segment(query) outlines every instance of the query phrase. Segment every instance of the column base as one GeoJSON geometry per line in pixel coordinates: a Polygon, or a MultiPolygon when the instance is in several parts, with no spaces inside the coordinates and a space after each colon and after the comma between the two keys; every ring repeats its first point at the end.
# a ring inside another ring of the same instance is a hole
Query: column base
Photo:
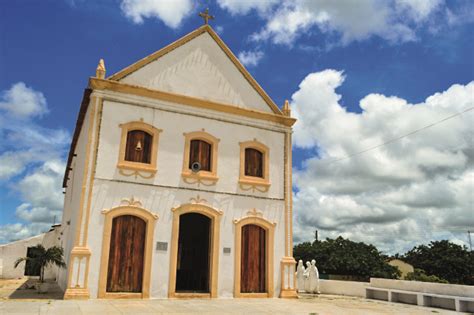
{"type": "Polygon", "coordinates": [[[281,290],[280,294],[280,298],[298,298],[298,294],[297,294],[296,290],[291,289],[287,289],[285,290],[281,290]]]}
{"type": "Polygon", "coordinates": [[[88,289],[80,288],[69,288],[65,290],[64,298],[65,300],[74,299],[82,299],[82,300],[91,298],[90,297],[90,294],[88,289]]]}

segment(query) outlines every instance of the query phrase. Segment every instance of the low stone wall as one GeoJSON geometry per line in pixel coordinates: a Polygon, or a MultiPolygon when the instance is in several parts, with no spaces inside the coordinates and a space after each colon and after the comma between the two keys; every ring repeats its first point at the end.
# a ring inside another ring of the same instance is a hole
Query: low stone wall
{"type": "Polygon", "coordinates": [[[366,293],[365,289],[369,286],[368,282],[343,281],[338,280],[320,280],[320,291],[322,294],[326,294],[343,295],[350,296],[365,297],[366,293]]]}
{"type": "Polygon", "coordinates": [[[398,280],[388,279],[374,278],[370,278],[370,286],[380,288],[400,290],[407,291],[411,291],[425,293],[466,297],[474,298],[474,286],[447,284],[424,282],[414,281],[398,280]]]}

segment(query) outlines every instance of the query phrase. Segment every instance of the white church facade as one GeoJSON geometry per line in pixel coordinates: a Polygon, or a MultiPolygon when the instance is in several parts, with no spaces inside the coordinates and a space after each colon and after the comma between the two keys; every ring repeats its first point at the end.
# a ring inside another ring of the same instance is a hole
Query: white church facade
{"type": "Polygon", "coordinates": [[[241,64],[210,26],[206,24],[171,44],[107,78],[102,60],[84,93],[69,155],[64,181],[65,197],[62,224],[64,228],[63,237],[67,268],[59,271],[58,282],[65,291],[65,299],[88,298],[293,297],[297,294],[294,287],[295,262],[292,256],[292,172],[291,139],[293,123],[288,102],[281,111],[241,64]]]}

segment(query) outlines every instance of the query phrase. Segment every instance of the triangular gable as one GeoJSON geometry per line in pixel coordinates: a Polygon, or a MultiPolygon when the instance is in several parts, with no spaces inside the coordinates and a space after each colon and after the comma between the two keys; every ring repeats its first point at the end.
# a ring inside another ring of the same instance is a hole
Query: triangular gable
{"type": "Polygon", "coordinates": [[[171,44],[107,78],[110,80],[114,80],[129,84],[213,101],[245,108],[283,115],[280,110],[214,31],[209,25],[204,25],[171,44]]]}

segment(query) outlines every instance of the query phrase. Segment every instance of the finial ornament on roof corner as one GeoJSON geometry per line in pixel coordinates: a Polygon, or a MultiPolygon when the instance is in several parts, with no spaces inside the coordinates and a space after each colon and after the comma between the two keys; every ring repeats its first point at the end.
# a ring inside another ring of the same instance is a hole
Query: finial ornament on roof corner
{"type": "Polygon", "coordinates": [[[205,26],[209,24],[209,20],[213,20],[216,18],[212,15],[209,15],[209,8],[205,8],[207,9],[203,12],[201,12],[200,11],[199,16],[203,18],[205,26]]]}
{"type": "Polygon", "coordinates": [[[290,105],[288,100],[285,100],[285,102],[283,108],[283,114],[286,116],[290,117],[291,115],[291,110],[290,105]]]}
{"type": "Polygon", "coordinates": [[[101,59],[100,58],[99,63],[96,69],[96,77],[100,79],[104,79],[105,77],[106,70],[105,68],[105,64],[103,59],[101,59]]]}

